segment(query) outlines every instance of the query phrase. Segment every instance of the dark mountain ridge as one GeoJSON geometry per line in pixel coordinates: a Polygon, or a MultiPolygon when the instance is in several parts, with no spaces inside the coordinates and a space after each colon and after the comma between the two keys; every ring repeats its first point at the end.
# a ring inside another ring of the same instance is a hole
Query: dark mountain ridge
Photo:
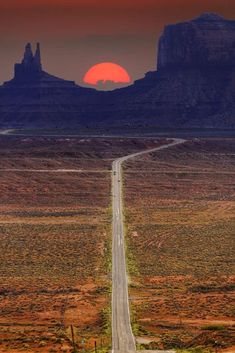
{"type": "Polygon", "coordinates": [[[40,46],[38,45],[34,56],[28,43],[21,64],[15,64],[15,78],[0,87],[0,128],[71,128],[83,126],[112,127],[112,126],[147,127],[155,129],[160,128],[201,128],[224,129],[235,128],[235,21],[227,20],[215,14],[206,13],[194,20],[166,26],[159,42],[157,70],[146,74],[144,78],[136,81],[132,86],[109,92],[102,92],[78,86],[73,82],[60,79],[50,75],[43,71],[41,63],[40,46]]]}

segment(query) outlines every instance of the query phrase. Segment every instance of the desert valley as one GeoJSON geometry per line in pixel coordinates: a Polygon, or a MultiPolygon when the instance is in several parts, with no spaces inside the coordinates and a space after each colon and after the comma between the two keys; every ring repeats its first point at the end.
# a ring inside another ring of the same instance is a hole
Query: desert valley
{"type": "MultiPolygon", "coordinates": [[[[170,18],[180,20],[173,24],[166,24],[159,35],[156,68],[133,80],[125,68],[112,62],[94,63],[86,72],[84,83],[93,84],[88,87],[74,81],[62,79],[45,71],[42,64],[40,42],[34,50],[30,42],[26,44],[22,60],[14,65],[14,77],[0,85],[0,353],[235,353],[235,324],[234,315],[235,283],[234,261],[235,203],[235,21],[212,12],[199,13],[187,2],[190,12],[170,18]],[[186,20],[192,11],[197,16],[186,20]],[[113,86],[113,90],[98,89],[113,86]]],[[[102,31],[105,18],[109,24],[122,14],[121,19],[141,23],[140,38],[126,28],[126,33],[113,33],[92,34],[87,30],[82,39],[66,32],[86,24],[86,20],[92,18],[91,27],[100,9],[93,1],[57,1],[28,2],[24,0],[21,26],[22,34],[29,23],[34,30],[26,32],[30,41],[36,33],[53,44],[51,49],[56,51],[62,42],[76,50],[92,52],[90,45],[102,42],[98,52],[108,46],[109,55],[116,55],[115,43],[128,62],[133,55],[129,46],[134,49],[140,40],[147,55],[135,55],[130,67],[136,70],[148,59],[146,40],[153,37],[150,20],[144,23],[136,20],[139,14],[152,18],[152,9],[161,25],[161,5],[167,11],[174,6],[173,1],[155,2],[146,0],[146,10],[140,0],[134,4],[120,1],[113,7],[102,0],[102,31]],[[54,28],[54,17],[59,16],[59,26],[54,28]],[[42,29],[40,13],[45,22],[42,29]],[[85,19],[76,20],[82,13],[85,19]]],[[[61,67],[68,73],[75,54],[68,60],[66,56],[53,54],[47,47],[48,53],[44,55],[54,68],[61,59],[61,67]]],[[[0,8],[9,18],[20,11],[21,6],[13,0],[0,8]]],[[[17,16],[11,30],[15,33],[14,40],[8,40],[3,56],[15,48],[17,16]]],[[[204,10],[212,7],[204,4],[204,10]]]]}

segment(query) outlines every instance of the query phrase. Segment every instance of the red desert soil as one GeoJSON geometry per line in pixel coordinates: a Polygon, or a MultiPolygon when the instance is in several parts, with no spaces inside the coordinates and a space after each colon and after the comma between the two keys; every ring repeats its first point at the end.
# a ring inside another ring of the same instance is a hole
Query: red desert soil
{"type": "Polygon", "coordinates": [[[110,174],[112,160],[129,153],[157,146],[165,141],[143,139],[45,138],[8,138],[0,137],[0,146],[0,300],[0,352],[22,353],[51,353],[61,352],[68,353],[72,351],[70,325],[74,326],[75,336],[79,349],[89,349],[94,347],[94,340],[97,340],[98,347],[110,347],[109,315],[110,297],[110,263],[111,225],[110,202],[111,178],[110,174]]]}
{"type": "Polygon", "coordinates": [[[151,154],[127,163],[125,167],[125,190],[126,220],[128,229],[129,269],[132,281],[130,290],[136,333],[140,337],[151,338],[152,343],[142,344],[142,348],[159,349],[202,347],[220,352],[231,350],[234,344],[235,325],[233,307],[235,295],[234,247],[235,211],[235,139],[209,139],[190,141],[177,147],[151,154]]]}

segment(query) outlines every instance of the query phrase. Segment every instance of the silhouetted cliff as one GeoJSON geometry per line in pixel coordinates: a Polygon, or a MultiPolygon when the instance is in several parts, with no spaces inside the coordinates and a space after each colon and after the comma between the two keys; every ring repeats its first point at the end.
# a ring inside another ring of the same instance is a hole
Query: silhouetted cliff
{"type": "Polygon", "coordinates": [[[60,79],[50,75],[42,70],[39,44],[34,56],[30,45],[27,45],[22,63],[15,66],[15,78],[0,87],[0,127],[24,127],[28,128],[37,127],[51,128],[56,127],[95,126],[133,126],[159,128],[235,128],[235,21],[231,21],[214,14],[203,14],[197,19],[173,25],[166,26],[159,43],[157,71],[147,73],[143,79],[137,81],[131,86],[110,92],[101,92],[77,86],[74,82],[60,79]]]}
{"type": "Polygon", "coordinates": [[[21,81],[32,80],[42,75],[41,55],[40,52],[40,45],[41,44],[37,43],[37,48],[34,56],[33,54],[30,42],[25,46],[25,51],[23,59],[21,63],[19,64],[20,63],[15,64],[15,72],[14,81],[21,81]]]}
{"type": "Polygon", "coordinates": [[[36,51],[34,56],[31,48],[31,44],[28,43],[25,48],[23,59],[21,63],[15,65],[15,75],[13,79],[3,84],[0,88],[0,127],[27,128],[37,128],[73,126],[78,125],[78,117],[81,113],[83,109],[80,107],[88,105],[87,99],[90,99],[96,91],[91,89],[79,87],[74,81],[64,80],[49,74],[43,70],[41,62],[40,46],[38,42],[36,51]]]}
{"type": "Polygon", "coordinates": [[[235,21],[229,21],[217,15],[207,13],[194,20],[174,25],[166,26],[159,42],[158,54],[157,71],[147,73],[144,79],[136,81],[133,86],[115,93],[113,105],[117,111],[115,115],[124,121],[127,119],[135,123],[151,126],[199,128],[203,127],[214,128],[235,128],[235,21]]]}
{"type": "Polygon", "coordinates": [[[214,67],[218,68],[223,67],[235,68],[235,21],[229,21],[215,14],[205,13],[194,20],[174,25],[167,25],[159,42],[158,60],[157,69],[160,70],[167,70],[173,68],[210,68],[214,67]]]}

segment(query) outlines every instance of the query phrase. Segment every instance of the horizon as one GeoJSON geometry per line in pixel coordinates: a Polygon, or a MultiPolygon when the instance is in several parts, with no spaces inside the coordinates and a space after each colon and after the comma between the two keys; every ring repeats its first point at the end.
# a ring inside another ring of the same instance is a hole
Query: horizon
{"type": "Polygon", "coordinates": [[[0,84],[11,79],[13,75],[13,65],[22,58],[24,45],[28,42],[40,42],[42,46],[42,63],[45,71],[67,80],[74,80],[78,85],[85,86],[83,79],[86,72],[97,63],[108,62],[116,63],[126,69],[132,79],[131,83],[144,76],[146,72],[156,70],[156,57],[158,41],[165,25],[181,22],[195,18],[205,12],[214,12],[228,19],[233,19],[235,15],[235,4],[232,0],[223,1],[219,0],[213,1],[193,1],[189,4],[184,0],[177,0],[157,1],[147,0],[145,4],[138,0],[134,4],[130,1],[115,1],[111,4],[103,0],[99,5],[93,0],[85,1],[76,1],[72,0],[65,2],[61,0],[42,1],[38,3],[34,3],[24,0],[20,5],[14,0],[7,3],[0,1],[0,27],[1,31],[0,44],[0,65],[5,69],[0,71],[0,84]],[[9,23],[13,24],[9,29],[9,23]]]}
{"type": "Polygon", "coordinates": [[[232,300],[235,295],[232,246],[234,242],[235,174],[235,0],[0,0],[0,85],[0,133],[0,246],[2,250],[0,256],[0,352],[31,353],[235,353],[234,329],[235,322],[232,318],[232,300]]]}

